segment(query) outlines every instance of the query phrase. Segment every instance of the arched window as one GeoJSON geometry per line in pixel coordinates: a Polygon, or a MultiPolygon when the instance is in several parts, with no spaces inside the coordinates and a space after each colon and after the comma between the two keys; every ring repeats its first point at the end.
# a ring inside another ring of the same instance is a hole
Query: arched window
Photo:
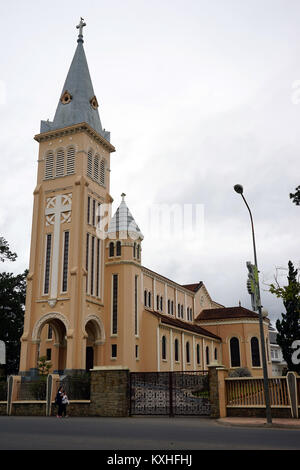
{"type": "Polygon", "coordinates": [[[160,310],[163,311],[163,297],[160,297],[160,310]]]}
{"type": "Polygon", "coordinates": [[[183,310],[184,308],[182,304],[181,307],[181,317],[183,320],[184,317],[183,310]]]}
{"type": "Polygon", "coordinates": [[[175,302],[171,301],[171,312],[172,316],[174,312],[174,303],[175,302]]]}
{"type": "Polygon", "coordinates": [[[114,243],[112,242],[110,242],[109,247],[109,257],[113,257],[114,255],[114,243]]]}
{"type": "Polygon", "coordinates": [[[156,302],[156,307],[158,311],[160,308],[160,299],[159,295],[157,295],[156,302]]]}
{"type": "Polygon", "coordinates": [[[94,159],[94,168],[93,175],[94,179],[98,182],[99,178],[99,157],[97,154],[94,159]]]}
{"type": "Polygon", "coordinates": [[[136,255],[136,243],[134,243],[133,248],[133,256],[135,259],[136,255]]]}
{"type": "Polygon", "coordinates": [[[190,363],[190,343],[188,342],[186,342],[186,362],[189,363],[190,363]]]}
{"type": "Polygon", "coordinates": [[[199,366],[200,362],[200,346],[201,345],[197,344],[196,351],[197,363],[199,366]]]}
{"type": "Polygon", "coordinates": [[[210,362],[209,353],[209,348],[207,345],[206,350],[206,363],[208,366],[210,362]]]}
{"type": "Polygon", "coordinates": [[[240,367],[240,354],[239,339],[235,337],[234,337],[230,339],[230,347],[231,363],[231,367],[240,367]]]}
{"type": "Polygon", "coordinates": [[[93,154],[92,150],[89,150],[88,153],[87,170],[87,177],[88,175],[91,179],[92,177],[93,160],[93,154]]]}
{"type": "Polygon", "coordinates": [[[45,160],[45,179],[48,179],[53,178],[54,166],[54,156],[52,152],[50,152],[46,155],[45,160]]]}
{"type": "Polygon", "coordinates": [[[151,292],[149,292],[148,295],[148,307],[151,307],[151,292]]]}
{"type": "Polygon", "coordinates": [[[214,358],[216,362],[218,359],[218,352],[216,347],[214,350],[214,358]]]}
{"type": "Polygon", "coordinates": [[[164,335],[162,338],[162,359],[165,360],[166,360],[166,338],[164,335]]]}
{"type": "Polygon", "coordinates": [[[65,158],[64,151],[63,149],[59,149],[57,152],[56,157],[56,164],[55,175],[56,177],[60,177],[64,176],[64,160],[65,158]]]}
{"type": "Polygon", "coordinates": [[[147,306],[147,292],[145,289],[144,294],[144,305],[147,306]]]}
{"type": "Polygon", "coordinates": [[[259,343],[257,338],[256,337],[252,337],[251,340],[251,348],[252,366],[255,367],[260,367],[261,363],[260,362],[260,358],[259,343]]]}
{"type": "Polygon", "coordinates": [[[119,240],[116,244],[116,256],[121,256],[121,243],[119,240]]]}
{"type": "Polygon", "coordinates": [[[178,363],[179,359],[179,343],[178,339],[175,339],[174,345],[175,349],[175,361],[177,361],[178,363]]]}
{"type": "Polygon", "coordinates": [[[168,299],[168,314],[170,314],[170,299],[168,299]]]}
{"type": "Polygon", "coordinates": [[[100,167],[100,184],[104,186],[105,184],[105,161],[103,160],[101,160],[100,167]]]}
{"type": "Polygon", "coordinates": [[[178,304],[178,316],[180,319],[181,312],[181,308],[179,302],[178,304]]]}

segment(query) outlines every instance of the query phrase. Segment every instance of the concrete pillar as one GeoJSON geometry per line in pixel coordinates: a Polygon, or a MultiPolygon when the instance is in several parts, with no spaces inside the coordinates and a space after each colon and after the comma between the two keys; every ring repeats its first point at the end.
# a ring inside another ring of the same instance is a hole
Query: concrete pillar
{"type": "Polygon", "coordinates": [[[225,379],[228,375],[228,370],[222,366],[214,365],[208,365],[209,385],[210,394],[211,412],[211,418],[219,418],[226,417],[226,400],[225,379]]]}

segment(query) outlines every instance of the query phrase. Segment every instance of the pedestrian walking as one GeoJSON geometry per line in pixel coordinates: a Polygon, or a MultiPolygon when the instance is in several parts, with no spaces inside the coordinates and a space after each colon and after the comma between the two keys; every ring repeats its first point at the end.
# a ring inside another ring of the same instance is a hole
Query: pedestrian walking
{"type": "Polygon", "coordinates": [[[69,401],[67,395],[65,391],[63,391],[62,398],[62,416],[67,417],[68,417],[67,412],[67,406],[69,403],[69,401]]]}
{"type": "Polygon", "coordinates": [[[58,407],[57,416],[57,418],[61,418],[62,416],[63,407],[62,406],[63,390],[62,386],[60,386],[57,392],[56,399],[55,398],[55,403],[58,407]]]}

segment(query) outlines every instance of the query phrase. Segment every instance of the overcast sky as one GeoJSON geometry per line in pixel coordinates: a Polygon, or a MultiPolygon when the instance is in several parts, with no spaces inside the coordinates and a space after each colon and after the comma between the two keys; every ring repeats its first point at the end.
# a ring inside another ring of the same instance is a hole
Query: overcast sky
{"type": "MultiPolygon", "coordinates": [[[[286,267],[290,259],[299,267],[300,208],[292,204],[289,195],[300,182],[300,2],[296,0],[160,0],[60,1],[42,2],[34,0],[1,1],[0,99],[1,145],[0,232],[18,254],[17,262],[2,264],[2,269],[20,272],[28,266],[32,215],[33,192],[36,182],[38,146],[32,137],[39,132],[40,120],[53,119],[58,101],[77,43],[77,26],[80,16],[85,18],[84,45],[95,92],[99,102],[102,125],[111,132],[111,141],[118,151],[112,155],[111,192],[116,210],[122,191],[127,194],[126,201],[144,235],[142,260],[144,265],[180,283],[204,282],[213,299],[227,306],[241,305],[250,308],[250,298],[246,289],[247,272],[246,261],[253,259],[249,214],[241,198],[233,190],[233,184],[242,183],[254,216],[258,257],[262,281],[271,283],[277,267],[286,267]],[[154,204],[192,204],[203,209],[203,226],[190,237],[156,237],[149,224],[149,213],[154,204]]],[[[280,301],[263,290],[262,301],[273,321],[283,310],[280,301]]]]}

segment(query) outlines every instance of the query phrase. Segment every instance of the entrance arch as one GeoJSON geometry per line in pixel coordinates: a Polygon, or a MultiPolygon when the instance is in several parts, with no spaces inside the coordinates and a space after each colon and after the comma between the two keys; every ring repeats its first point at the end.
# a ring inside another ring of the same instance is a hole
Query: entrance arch
{"type": "Polygon", "coordinates": [[[105,343],[105,333],[103,323],[99,317],[95,315],[90,315],[85,319],[84,330],[84,337],[86,340],[85,367],[86,371],[88,371],[94,367],[94,366],[99,365],[103,362],[102,357],[102,350],[101,346],[105,343]]]}
{"type": "Polygon", "coordinates": [[[52,364],[51,373],[58,373],[62,374],[66,367],[67,347],[67,333],[69,325],[67,320],[61,313],[49,313],[42,316],[35,324],[32,335],[32,341],[38,345],[37,359],[42,356],[46,356],[47,358],[52,364]],[[48,324],[48,330],[46,327],[48,324]]]}

